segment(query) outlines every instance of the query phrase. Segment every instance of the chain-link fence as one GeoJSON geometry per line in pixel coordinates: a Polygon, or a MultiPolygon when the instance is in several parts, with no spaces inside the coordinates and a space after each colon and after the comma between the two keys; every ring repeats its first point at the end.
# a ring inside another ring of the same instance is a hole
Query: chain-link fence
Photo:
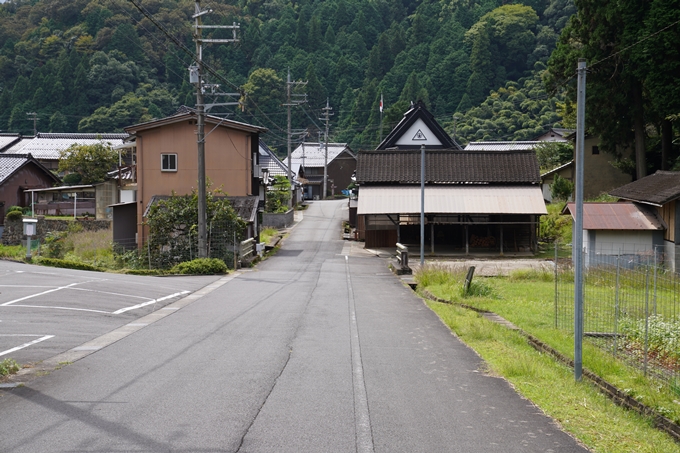
{"type": "MultiPolygon", "coordinates": [[[[142,246],[138,248],[135,238],[123,239],[116,239],[116,251],[131,267],[141,269],[170,269],[176,264],[198,258],[198,241],[197,232],[190,230],[185,232],[162,237],[155,237],[151,234],[142,246]]],[[[230,229],[221,229],[209,227],[207,233],[208,258],[218,258],[224,261],[231,270],[254,255],[254,240],[246,241],[242,230],[230,229]]]]}
{"type": "MultiPolygon", "coordinates": [[[[680,391],[680,304],[678,292],[680,284],[680,276],[668,269],[662,247],[629,246],[623,251],[615,251],[614,244],[603,244],[595,251],[583,252],[583,326],[585,339],[608,351],[615,356],[640,369],[647,375],[657,378],[680,391]]],[[[574,271],[572,258],[557,258],[560,253],[556,244],[555,289],[555,328],[574,331],[574,271]]]]}

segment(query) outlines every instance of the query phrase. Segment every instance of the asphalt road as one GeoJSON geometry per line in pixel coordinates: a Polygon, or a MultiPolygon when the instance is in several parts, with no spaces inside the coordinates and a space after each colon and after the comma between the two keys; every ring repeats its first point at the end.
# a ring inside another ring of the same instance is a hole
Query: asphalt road
{"type": "Polygon", "coordinates": [[[260,264],[256,270],[212,282],[211,286],[163,307],[173,313],[153,320],[158,310],[127,324],[144,325],[113,342],[99,341],[96,351],[21,387],[0,391],[0,451],[15,452],[61,451],[246,452],[582,452],[586,451],[529,402],[519,397],[504,380],[484,374],[481,359],[458,340],[414,294],[390,274],[381,258],[351,254],[349,244],[340,240],[340,222],[347,214],[345,202],[314,202],[275,256],[260,264]]]}

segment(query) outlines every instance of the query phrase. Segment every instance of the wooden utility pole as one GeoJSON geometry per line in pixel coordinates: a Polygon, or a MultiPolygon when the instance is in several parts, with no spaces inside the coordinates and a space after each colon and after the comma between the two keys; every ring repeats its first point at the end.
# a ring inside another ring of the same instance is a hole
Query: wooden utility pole
{"type": "Polygon", "coordinates": [[[285,105],[287,108],[287,165],[288,169],[287,173],[289,184],[289,199],[288,203],[289,207],[292,207],[293,193],[293,187],[291,155],[291,139],[292,135],[291,124],[291,106],[296,106],[306,102],[306,94],[296,94],[292,93],[292,88],[296,86],[303,86],[308,83],[305,81],[291,81],[290,74],[290,69],[288,69],[286,85],[287,101],[285,105]]]}
{"type": "Polygon", "coordinates": [[[327,194],[327,183],[328,177],[327,173],[328,161],[328,154],[329,132],[329,123],[330,117],[334,114],[330,113],[332,109],[331,107],[330,109],[328,97],[326,107],[322,109],[324,111],[325,131],[325,144],[324,167],[323,190],[322,199],[325,199],[327,194]]]}

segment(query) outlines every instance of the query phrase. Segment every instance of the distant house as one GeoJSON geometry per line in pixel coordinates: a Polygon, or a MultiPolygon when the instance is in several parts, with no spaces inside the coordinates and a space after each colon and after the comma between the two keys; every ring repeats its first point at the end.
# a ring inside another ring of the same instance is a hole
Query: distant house
{"type": "Polygon", "coordinates": [[[60,158],[60,153],[73,145],[90,145],[104,142],[109,144],[114,147],[123,143],[124,139],[128,137],[127,133],[104,134],[86,133],[39,133],[33,137],[21,137],[10,146],[6,146],[4,150],[0,149],[3,154],[30,154],[44,166],[50,170],[57,170],[60,158]]]}
{"type": "Polygon", "coordinates": [[[557,128],[550,128],[548,131],[534,139],[536,141],[561,142],[568,142],[570,136],[576,132],[575,129],[557,128]]]}
{"type": "MultiPolygon", "coordinates": [[[[602,152],[599,147],[599,137],[586,137],[584,141],[584,199],[592,199],[617,187],[631,182],[632,176],[613,166],[614,156],[608,153],[602,152]]],[[[542,174],[541,179],[541,186],[544,198],[548,202],[552,201],[550,186],[553,184],[556,175],[573,182],[575,178],[575,166],[573,160],[565,164],[542,174]]],[[[629,150],[623,154],[630,155],[629,150]]]]}
{"type": "Polygon", "coordinates": [[[352,176],[356,168],[356,157],[346,143],[329,143],[326,158],[326,143],[301,143],[291,154],[291,168],[298,180],[303,185],[304,199],[317,199],[324,198],[322,194],[323,190],[324,166],[327,162],[327,196],[332,196],[339,193],[350,185],[352,176]]]}
{"type": "MultiPolygon", "coordinates": [[[[664,236],[667,226],[653,207],[631,202],[612,203],[583,203],[583,249],[586,255],[584,261],[586,267],[605,264],[614,264],[618,258],[622,266],[636,264],[641,260],[648,260],[655,249],[663,250],[664,236]]],[[[563,214],[570,214],[575,217],[575,203],[568,203],[563,210],[563,214]]]]}
{"type": "Polygon", "coordinates": [[[539,141],[482,141],[478,142],[471,142],[466,145],[465,151],[533,151],[536,146],[542,142],[539,141]]]}
{"type": "MultiPolygon", "coordinates": [[[[148,230],[143,223],[146,213],[154,197],[189,194],[197,188],[198,172],[198,155],[196,139],[197,116],[194,110],[186,108],[172,116],[126,127],[125,131],[134,138],[127,146],[131,147],[131,153],[134,157],[134,166],[125,175],[121,174],[121,185],[133,191],[137,216],[133,219],[116,217],[115,210],[128,213],[128,209],[114,209],[114,222],[133,222],[137,232],[136,238],[129,238],[141,246],[148,240],[148,230]]],[[[267,130],[261,127],[213,116],[206,115],[205,158],[206,180],[212,184],[211,190],[220,189],[230,197],[254,197],[257,202],[263,183],[258,165],[260,152],[259,134],[267,130]]],[[[122,227],[120,231],[128,231],[130,227],[122,227]]]]}
{"type": "Polygon", "coordinates": [[[610,191],[610,195],[645,206],[656,211],[657,215],[665,223],[665,229],[663,233],[663,244],[664,262],[675,272],[680,271],[680,207],[678,203],[680,199],[680,172],[658,171],[653,174],[610,191]]]}
{"type": "Polygon", "coordinates": [[[113,220],[111,205],[118,202],[115,180],[108,180],[97,184],[65,186],[33,189],[29,190],[34,201],[34,211],[36,215],[55,215],[76,216],[88,215],[98,220],[113,220]]]}
{"type": "Polygon", "coordinates": [[[404,116],[402,120],[375,151],[359,151],[356,176],[359,186],[357,228],[360,239],[365,239],[367,248],[392,247],[398,242],[414,245],[420,243],[421,179],[421,146],[425,148],[425,174],[424,209],[426,222],[425,231],[425,243],[430,252],[444,251],[463,254],[486,252],[505,254],[509,253],[530,252],[536,249],[538,216],[547,213],[539,187],[538,161],[533,150],[462,150],[458,144],[446,134],[422,103],[418,101],[404,116]]]}
{"type": "Polygon", "coordinates": [[[0,224],[4,224],[4,220],[7,207],[14,206],[30,207],[32,202],[29,190],[39,188],[51,187],[60,183],[60,179],[46,168],[30,155],[24,155],[16,154],[4,155],[0,154],[0,224]]]}

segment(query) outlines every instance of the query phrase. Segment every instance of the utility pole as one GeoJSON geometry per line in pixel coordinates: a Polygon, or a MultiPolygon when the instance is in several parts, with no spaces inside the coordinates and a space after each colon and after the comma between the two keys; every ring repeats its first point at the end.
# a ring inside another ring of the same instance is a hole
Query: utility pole
{"type": "Polygon", "coordinates": [[[574,318],[574,377],[577,382],[582,380],[582,352],[583,330],[583,195],[584,173],[584,136],[586,89],[586,59],[579,59],[577,73],[577,114],[575,151],[576,155],[575,163],[576,167],[575,202],[575,222],[573,232],[573,245],[572,254],[574,258],[574,318]]]}
{"type": "Polygon", "coordinates": [[[29,118],[28,119],[33,121],[33,130],[34,136],[37,136],[37,122],[39,119],[36,112],[29,112],[27,113],[26,113],[29,118]]]}
{"type": "Polygon", "coordinates": [[[203,258],[208,257],[207,237],[206,192],[205,158],[205,106],[203,92],[203,66],[202,51],[203,43],[224,43],[237,41],[236,36],[236,30],[240,27],[235,23],[231,26],[203,26],[202,21],[202,16],[211,13],[213,9],[201,10],[200,0],[195,0],[195,12],[192,17],[195,21],[194,39],[196,44],[196,53],[197,59],[195,67],[190,68],[191,82],[196,84],[197,135],[198,173],[198,257],[203,258]],[[202,39],[202,30],[206,28],[232,28],[233,34],[233,39],[202,39]]]}
{"type": "Polygon", "coordinates": [[[325,121],[325,148],[324,167],[323,190],[322,199],[326,199],[327,189],[327,177],[328,155],[329,129],[329,118],[334,114],[330,113],[332,109],[331,107],[330,109],[328,97],[326,107],[322,109],[324,112],[324,118],[321,119],[325,121]]]}
{"type": "Polygon", "coordinates": [[[296,106],[306,102],[306,94],[296,94],[292,93],[292,88],[296,86],[304,86],[308,83],[305,81],[291,81],[290,74],[290,70],[288,67],[287,79],[286,83],[287,101],[285,105],[287,108],[287,165],[288,169],[287,173],[289,184],[289,199],[288,203],[289,207],[292,207],[293,193],[293,182],[291,169],[292,165],[291,160],[291,137],[292,133],[291,128],[291,106],[296,106]]]}

